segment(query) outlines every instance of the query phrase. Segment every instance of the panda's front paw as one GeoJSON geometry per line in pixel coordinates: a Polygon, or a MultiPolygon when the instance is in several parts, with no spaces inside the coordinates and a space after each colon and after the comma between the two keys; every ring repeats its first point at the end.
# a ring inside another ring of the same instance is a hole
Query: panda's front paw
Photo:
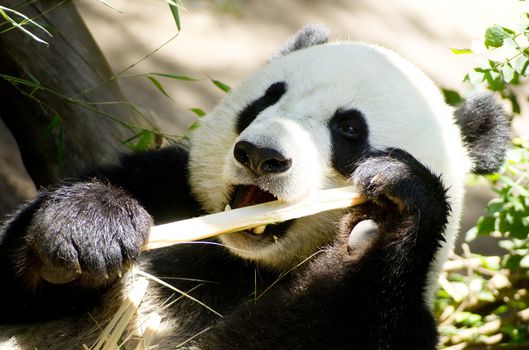
{"type": "Polygon", "coordinates": [[[398,149],[391,149],[364,160],[356,169],[352,177],[353,182],[357,185],[363,196],[372,202],[385,207],[392,207],[401,213],[420,212],[430,212],[433,207],[446,207],[446,192],[438,176],[434,175],[430,170],[405,151],[398,149]]]}
{"type": "Polygon", "coordinates": [[[41,194],[40,203],[29,224],[25,237],[25,260],[21,271],[33,286],[43,280],[55,284],[64,284],[74,281],[81,286],[92,288],[104,286],[119,277],[126,266],[138,256],[147,237],[153,220],[138,202],[119,189],[95,181],[69,185],[41,194]]]}

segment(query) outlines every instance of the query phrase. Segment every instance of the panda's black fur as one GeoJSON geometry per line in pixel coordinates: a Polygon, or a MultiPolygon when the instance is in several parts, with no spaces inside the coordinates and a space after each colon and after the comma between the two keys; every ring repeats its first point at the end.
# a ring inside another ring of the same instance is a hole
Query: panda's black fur
{"type": "MultiPolygon", "coordinates": [[[[116,300],[128,289],[128,277],[120,277],[133,261],[145,271],[167,282],[205,304],[209,309],[188,298],[175,296],[175,291],[152,283],[145,302],[145,312],[159,311],[168,323],[156,343],[163,349],[181,345],[186,349],[412,349],[420,350],[435,349],[437,344],[436,324],[425,296],[432,265],[445,239],[443,234],[451,213],[451,202],[441,176],[404,150],[394,147],[378,149],[368,143],[369,125],[360,110],[338,108],[326,126],[330,129],[333,151],[331,165],[335,171],[355,183],[368,201],[340,214],[337,232],[310,255],[284,269],[237,257],[216,240],[182,244],[139,254],[153,220],[157,224],[207,213],[191,188],[188,148],[177,146],[123,157],[121,163],[101,168],[82,178],[42,190],[7,221],[0,232],[0,278],[2,282],[0,304],[0,346],[24,349],[43,348],[71,348],[92,343],[99,332],[92,318],[103,323],[120,303],[116,300]],[[353,144],[355,152],[344,151],[353,144]]],[[[508,133],[503,113],[489,94],[469,101],[455,114],[476,173],[487,173],[497,170],[503,159],[508,133]],[[485,114],[485,122],[477,122],[485,114]]],[[[279,101],[289,88],[286,82],[275,82],[239,113],[235,130],[240,135],[263,110],[279,101]]],[[[327,33],[311,26],[290,42],[280,55],[324,42],[327,33]]]]}

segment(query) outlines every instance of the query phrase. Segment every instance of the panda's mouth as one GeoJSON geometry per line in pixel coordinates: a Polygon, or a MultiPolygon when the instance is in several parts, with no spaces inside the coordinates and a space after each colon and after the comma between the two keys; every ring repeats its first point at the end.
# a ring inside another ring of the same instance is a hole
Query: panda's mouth
{"type": "Polygon", "coordinates": [[[272,194],[272,193],[265,191],[254,185],[239,185],[235,187],[235,188],[230,205],[232,209],[239,208],[259,204],[272,201],[277,200],[277,197],[272,194]]]}
{"type": "MultiPolygon", "coordinates": [[[[254,185],[237,185],[234,190],[231,200],[229,204],[229,208],[234,209],[273,201],[278,199],[275,195],[254,185]]],[[[290,224],[292,220],[277,224],[273,224],[256,227],[242,232],[257,236],[267,236],[276,237],[285,231],[286,227],[290,224]]]]}

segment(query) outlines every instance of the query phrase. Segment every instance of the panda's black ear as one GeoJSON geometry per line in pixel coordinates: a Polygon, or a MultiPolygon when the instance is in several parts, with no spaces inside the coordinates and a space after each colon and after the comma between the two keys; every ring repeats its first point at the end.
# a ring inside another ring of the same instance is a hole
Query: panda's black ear
{"type": "Polygon", "coordinates": [[[473,162],[473,167],[472,172],[476,174],[490,174],[498,171],[504,160],[507,146],[510,139],[510,126],[504,111],[501,105],[497,101],[491,93],[480,93],[470,97],[460,108],[455,111],[456,122],[459,126],[465,143],[469,151],[469,154],[473,162]]]}
{"type": "Polygon", "coordinates": [[[302,49],[317,45],[323,44],[327,42],[329,37],[329,30],[322,24],[311,24],[305,26],[301,29],[291,38],[285,43],[282,47],[272,58],[273,59],[283,56],[291,52],[302,49]]]}

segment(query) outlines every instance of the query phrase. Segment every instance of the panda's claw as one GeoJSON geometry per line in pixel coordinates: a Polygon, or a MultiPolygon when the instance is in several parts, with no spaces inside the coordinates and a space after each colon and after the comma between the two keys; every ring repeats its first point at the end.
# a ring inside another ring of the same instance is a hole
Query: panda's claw
{"type": "Polygon", "coordinates": [[[43,264],[40,268],[40,276],[46,281],[52,284],[65,284],[71,282],[75,280],[81,276],[82,270],[78,264],[78,268],[72,270],[70,267],[57,265],[47,264],[43,264]]]}
{"type": "Polygon", "coordinates": [[[359,164],[352,177],[362,195],[370,202],[376,205],[385,213],[381,218],[387,218],[390,213],[396,214],[395,218],[401,218],[416,214],[418,218],[428,218],[428,220],[420,220],[420,224],[428,225],[437,229],[446,225],[446,219],[451,209],[447,197],[447,191],[440,177],[432,172],[429,168],[421,163],[410,154],[400,149],[390,149],[385,151],[381,151],[359,164]]]}
{"type": "Polygon", "coordinates": [[[381,152],[363,161],[356,169],[352,177],[354,182],[360,190],[363,196],[369,200],[378,204],[386,206],[390,203],[400,212],[416,207],[416,200],[421,192],[425,182],[421,176],[430,177],[431,173],[408,153],[399,149],[392,149],[385,152],[381,152]]]}

